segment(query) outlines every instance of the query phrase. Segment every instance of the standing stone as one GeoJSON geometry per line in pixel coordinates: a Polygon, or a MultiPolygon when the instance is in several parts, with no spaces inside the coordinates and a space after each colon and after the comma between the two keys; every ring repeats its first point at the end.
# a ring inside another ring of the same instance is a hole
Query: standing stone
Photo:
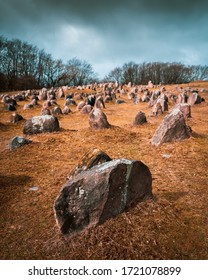
{"type": "Polygon", "coordinates": [[[136,94],[133,100],[134,105],[135,104],[138,104],[139,102],[139,98],[137,94],[136,94]]]}
{"type": "Polygon", "coordinates": [[[200,104],[202,102],[202,98],[201,97],[197,92],[192,92],[194,93],[191,93],[188,99],[188,105],[189,103],[192,107],[194,104],[200,104]]]}
{"type": "MultiPolygon", "coordinates": [[[[73,101],[76,103],[75,100],[77,101],[82,100],[83,100],[83,94],[81,93],[75,93],[73,98],[75,99],[73,101]]],[[[77,105],[73,103],[72,105],[77,105]]]]}
{"type": "Polygon", "coordinates": [[[102,151],[97,148],[93,148],[91,149],[83,155],[78,164],[76,168],[71,171],[68,177],[69,178],[78,174],[84,171],[91,169],[93,166],[101,164],[109,161],[112,160],[106,153],[102,151]]]}
{"type": "Polygon", "coordinates": [[[154,104],[150,113],[150,116],[153,116],[162,115],[163,113],[162,107],[160,101],[157,100],[155,104],[154,104]]]}
{"type": "Polygon", "coordinates": [[[51,106],[56,106],[54,107],[59,106],[56,101],[57,100],[50,100],[51,106]]]}
{"type": "Polygon", "coordinates": [[[141,97],[141,101],[144,102],[149,102],[150,100],[150,98],[147,90],[146,93],[145,91],[141,97]]]}
{"type": "Polygon", "coordinates": [[[34,98],[32,99],[30,104],[34,106],[32,107],[39,105],[37,101],[38,100],[34,98]]]}
{"type": "Polygon", "coordinates": [[[160,90],[156,89],[157,90],[154,90],[151,96],[150,101],[156,100],[160,95],[161,94],[160,90]]]}
{"type": "Polygon", "coordinates": [[[57,92],[57,94],[56,92],[57,98],[64,98],[65,96],[64,91],[62,87],[60,87],[57,92]]]}
{"type": "Polygon", "coordinates": [[[46,88],[42,88],[40,92],[39,93],[39,97],[38,95],[39,100],[47,100],[47,89],[46,88]]]}
{"type": "Polygon", "coordinates": [[[44,108],[48,108],[52,106],[51,101],[48,100],[44,102],[42,106],[44,108]]]}
{"type": "Polygon", "coordinates": [[[96,98],[94,106],[96,107],[94,108],[98,108],[101,109],[105,108],[105,106],[102,96],[100,96],[96,98]]]}
{"type": "Polygon", "coordinates": [[[86,104],[85,101],[80,101],[77,106],[77,110],[81,110],[86,104]]]}
{"type": "Polygon", "coordinates": [[[69,106],[70,105],[77,106],[76,102],[71,98],[67,98],[65,102],[64,106],[69,106]]]}
{"type": "Polygon", "coordinates": [[[183,139],[189,138],[191,136],[190,132],[190,128],[186,125],[184,117],[182,112],[177,108],[171,111],[164,119],[157,129],[151,141],[152,145],[158,146],[159,145],[163,143],[175,141],[179,141],[183,139]]]}
{"type": "Polygon", "coordinates": [[[154,85],[151,80],[148,82],[148,88],[153,88],[154,86],[154,85]]]}
{"type": "Polygon", "coordinates": [[[144,112],[140,111],[136,116],[134,120],[133,125],[141,125],[147,122],[146,116],[144,112]]]}
{"type": "Polygon", "coordinates": [[[25,93],[23,92],[24,93],[19,93],[14,96],[14,99],[17,101],[24,101],[25,99],[25,93]]]}
{"type": "Polygon", "coordinates": [[[1,102],[4,104],[8,103],[8,101],[10,98],[11,97],[7,94],[3,95],[1,95],[1,99],[2,97],[1,102]]]}
{"type": "Polygon", "coordinates": [[[162,107],[162,110],[163,112],[168,111],[168,98],[163,92],[158,98],[158,103],[159,101],[162,107]]]}
{"type": "Polygon", "coordinates": [[[177,99],[177,103],[187,103],[188,99],[188,95],[186,93],[183,93],[179,94],[177,99]]]}
{"type": "Polygon", "coordinates": [[[93,107],[90,105],[85,105],[80,111],[81,114],[88,114],[92,111],[93,107]]]}
{"type": "Polygon", "coordinates": [[[154,106],[157,102],[157,99],[152,99],[152,96],[150,100],[148,103],[148,107],[150,107],[150,108],[154,106]]]}
{"type": "Polygon", "coordinates": [[[135,93],[131,91],[127,94],[128,98],[129,99],[131,99],[129,100],[134,99],[135,95],[135,93]]]}
{"type": "Polygon", "coordinates": [[[55,106],[52,110],[52,114],[56,116],[61,115],[62,115],[62,111],[60,107],[59,106],[55,106]]]}
{"type": "Polygon", "coordinates": [[[58,226],[63,234],[74,234],[85,230],[91,227],[104,223],[107,219],[115,217],[124,211],[129,207],[148,197],[152,197],[152,176],[147,166],[140,161],[133,161],[125,159],[116,159],[93,167],[89,170],[81,173],[66,182],[56,200],[54,206],[55,215],[58,226]]]}
{"type": "Polygon", "coordinates": [[[117,98],[116,94],[117,93],[113,92],[109,94],[111,95],[109,96],[113,99],[111,100],[116,100],[117,98]]]}
{"type": "Polygon", "coordinates": [[[118,99],[116,100],[116,104],[122,104],[126,103],[124,100],[118,99]]]}
{"type": "Polygon", "coordinates": [[[71,110],[68,106],[64,106],[63,111],[62,109],[62,114],[65,114],[66,115],[72,112],[71,110]]]}
{"type": "Polygon", "coordinates": [[[15,111],[16,109],[15,105],[14,105],[11,103],[7,103],[4,105],[4,109],[7,111],[15,111]]]}
{"type": "Polygon", "coordinates": [[[16,106],[17,104],[16,100],[14,98],[10,98],[10,97],[6,95],[5,98],[3,96],[3,103],[6,104],[12,104],[10,105],[16,106]]]}
{"type": "Polygon", "coordinates": [[[185,119],[190,118],[191,118],[191,105],[187,103],[179,103],[181,104],[176,104],[172,109],[172,110],[177,108],[182,112],[185,119]]]}
{"type": "Polygon", "coordinates": [[[108,103],[112,101],[113,99],[110,95],[106,95],[105,100],[104,98],[104,103],[108,103]]]}
{"type": "Polygon", "coordinates": [[[47,99],[50,100],[56,100],[56,95],[54,90],[52,89],[48,91],[47,94],[47,99]]]}
{"type": "Polygon", "coordinates": [[[12,114],[10,120],[10,122],[15,123],[20,121],[23,120],[23,117],[19,114],[15,112],[15,113],[12,114]]]}
{"type": "Polygon", "coordinates": [[[86,101],[87,105],[92,105],[90,106],[94,107],[96,98],[94,95],[91,95],[87,96],[87,97],[86,101]]]}
{"type": "Polygon", "coordinates": [[[51,115],[50,109],[48,108],[42,108],[41,113],[41,115],[51,115]]]}
{"type": "Polygon", "coordinates": [[[23,137],[19,136],[15,136],[17,137],[12,138],[9,144],[9,149],[12,150],[16,149],[24,145],[31,143],[32,141],[23,137]]]}
{"type": "Polygon", "coordinates": [[[100,110],[100,109],[97,108],[93,109],[89,115],[89,124],[91,128],[96,130],[97,129],[103,129],[110,128],[110,124],[108,123],[106,115],[100,110]]]}
{"type": "Polygon", "coordinates": [[[26,134],[36,134],[41,133],[58,131],[60,129],[59,124],[57,117],[49,115],[44,115],[42,116],[36,116],[32,118],[27,120],[24,125],[23,129],[23,133],[26,134]]]}
{"type": "Polygon", "coordinates": [[[33,104],[29,103],[27,105],[26,103],[23,107],[23,110],[26,110],[34,108],[33,104]]]}

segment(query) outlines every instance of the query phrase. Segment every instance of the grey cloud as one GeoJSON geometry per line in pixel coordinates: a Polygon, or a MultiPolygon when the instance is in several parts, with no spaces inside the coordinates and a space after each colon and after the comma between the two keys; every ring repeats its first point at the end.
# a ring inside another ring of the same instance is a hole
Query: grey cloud
{"type": "Polygon", "coordinates": [[[149,61],[181,61],[185,63],[191,63],[206,64],[208,59],[207,51],[208,37],[206,29],[208,25],[208,1],[202,0],[197,1],[189,0],[176,0],[172,1],[162,0],[113,0],[98,1],[90,0],[86,1],[80,0],[10,0],[4,1],[0,0],[0,34],[4,35],[10,38],[17,38],[25,40],[42,48],[51,53],[54,57],[66,60],[74,56],[87,60],[95,66],[96,70],[103,74],[110,70],[114,67],[128,61],[132,60],[136,62],[149,61]]]}
{"type": "MultiPolygon", "coordinates": [[[[3,6],[7,5],[7,10],[11,8],[11,15],[16,12],[16,16],[22,17],[33,22],[45,18],[45,20],[54,18],[55,20],[62,18],[69,22],[73,21],[77,23],[78,22],[89,24],[100,23],[108,25],[108,22],[113,22],[115,18],[123,18],[125,21],[132,17],[144,17],[148,18],[150,16],[154,18],[166,16],[169,18],[175,16],[179,18],[184,17],[184,20],[199,12],[204,13],[208,6],[207,1],[203,0],[198,1],[188,0],[179,1],[179,0],[170,1],[164,0],[113,0],[99,1],[89,0],[85,1],[81,0],[26,0],[18,0],[20,1],[10,0],[4,1],[0,0],[3,6]]],[[[0,16],[6,17],[4,9],[1,9],[0,16]]],[[[9,24],[9,17],[8,22],[9,24]]]]}

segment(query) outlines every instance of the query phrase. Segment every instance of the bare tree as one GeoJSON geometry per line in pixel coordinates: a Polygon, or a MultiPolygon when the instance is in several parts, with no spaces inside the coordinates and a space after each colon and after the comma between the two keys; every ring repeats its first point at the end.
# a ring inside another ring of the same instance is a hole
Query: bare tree
{"type": "Polygon", "coordinates": [[[119,82],[119,84],[123,83],[124,82],[123,77],[123,71],[121,67],[117,67],[115,68],[109,72],[109,74],[105,76],[104,81],[105,82],[117,82],[115,81],[119,82]]]}
{"type": "MultiPolygon", "coordinates": [[[[92,65],[85,61],[77,58],[71,58],[65,65],[61,59],[54,60],[51,54],[47,54],[44,50],[39,50],[37,47],[17,39],[9,40],[2,36],[0,36],[0,90],[7,89],[21,89],[57,86],[66,85],[66,84],[75,86],[95,82],[97,79],[96,75],[93,70],[92,65]]],[[[122,67],[114,67],[104,79],[104,81],[117,81],[120,83],[147,84],[150,79],[155,84],[159,84],[161,81],[163,84],[184,83],[196,80],[208,80],[208,66],[195,65],[187,66],[181,63],[175,62],[146,62],[138,64],[132,61],[127,63],[124,63],[122,67]]]]}
{"type": "Polygon", "coordinates": [[[204,65],[205,66],[197,65],[193,65],[188,67],[191,69],[191,79],[192,81],[197,80],[208,80],[208,66],[204,65]]]}
{"type": "Polygon", "coordinates": [[[90,82],[95,78],[95,74],[92,67],[89,63],[84,60],[82,60],[75,58],[73,58],[69,60],[66,65],[66,71],[67,83],[70,85],[76,86],[86,84],[90,82]]]}
{"type": "Polygon", "coordinates": [[[137,84],[138,82],[138,76],[139,68],[138,64],[137,64],[133,62],[127,62],[129,63],[125,63],[122,68],[123,72],[123,78],[125,83],[127,83],[131,82],[133,84],[137,84]]]}

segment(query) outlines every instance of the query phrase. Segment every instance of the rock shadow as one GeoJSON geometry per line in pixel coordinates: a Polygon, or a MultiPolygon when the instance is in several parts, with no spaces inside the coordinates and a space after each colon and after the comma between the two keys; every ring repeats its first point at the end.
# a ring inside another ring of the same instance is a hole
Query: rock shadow
{"type": "Polygon", "coordinates": [[[193,138],[204,138],[202,139],[208,138],[208,135],[206,134],[199,133],[193,132],[191,134],[193,138]]]}
{"type": "Polygon", "coordinates": [[[177,192],[165,192],[164,191],[163,196],[170,201],[174,202],[183,197],[187,195],[188,193],[189,192],[179,191],[177,192]]]}
{"type": "Polygon", "coordinates": [[[31,181],[31,177],[30,176],[22,175],[14,175],[16,174],[4,175],[0,174],[0,189],[16,186],[22,186],[26,184],[31,181]]]}

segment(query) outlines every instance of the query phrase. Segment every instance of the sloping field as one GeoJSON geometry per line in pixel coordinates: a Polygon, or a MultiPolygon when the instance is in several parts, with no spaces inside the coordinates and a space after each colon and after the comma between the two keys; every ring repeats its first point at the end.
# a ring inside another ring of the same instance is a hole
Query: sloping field
{"type": "MultiPolygon", "coordinates": [[[[27,137],[34,142],[13,151],[9,151],[8,144],[12,137],[22,135],[23,121],[14,124],[9,122],[11,112],[4,111],[2,102],[0,106],[0,224],[0,259],[154,259],[208,259],[208,253],[208,98],[208,93],[200,93],[205,99],[204,103],[192,106],[192,118],[187,121],[193,131],[193,135],[190,139],[175,143],[164,144],[157,148],[150,145],[150,140],[159,124],[165,115],[157,117],[149,117],[150,109],[146,103],[135,104],[125,96],[121,96],[127,103],[118,105],[107,103],[104,111],[112,128],[101,131],[93,131],[89,128],[88,117],[77,112],[75,107],[71,106],[73,113],[69,115],[58,117],[62,131],[56,133],[35,135],[27,137]],[[142,202],[116,218],[109,220],[104,224],[70,239],[60,234],[54,218],[53,203],[70,170],[74,168],[82,155],[91,147],[96,147],[104,151],[112,158],[124,158],[140,160],[148,166],[152,174],[154,199],[142,202]],[[136,114],[141,110],[146,113],[148,123],[139,127],[133,127],[132,123],[136,114]],[[35,186],[38,190],[30,190],[35,186]]],[[[42,101],[35,109],[23,110],[24,101],[18,103],[17,112],[21,114],[25,119],[40,114],[42,101]]],[[[189,85],[193,88],[202,87],[208,89],[208,83],[196,82],[189,85]]],[[[167,90],[175,91],[175,86],[166,86],[167,90]]],[[[63,106],[64,100],[58,100],[58,104],[63,106]]],[[[174,105],[170,103],[170,108],[174,105]]]]}

